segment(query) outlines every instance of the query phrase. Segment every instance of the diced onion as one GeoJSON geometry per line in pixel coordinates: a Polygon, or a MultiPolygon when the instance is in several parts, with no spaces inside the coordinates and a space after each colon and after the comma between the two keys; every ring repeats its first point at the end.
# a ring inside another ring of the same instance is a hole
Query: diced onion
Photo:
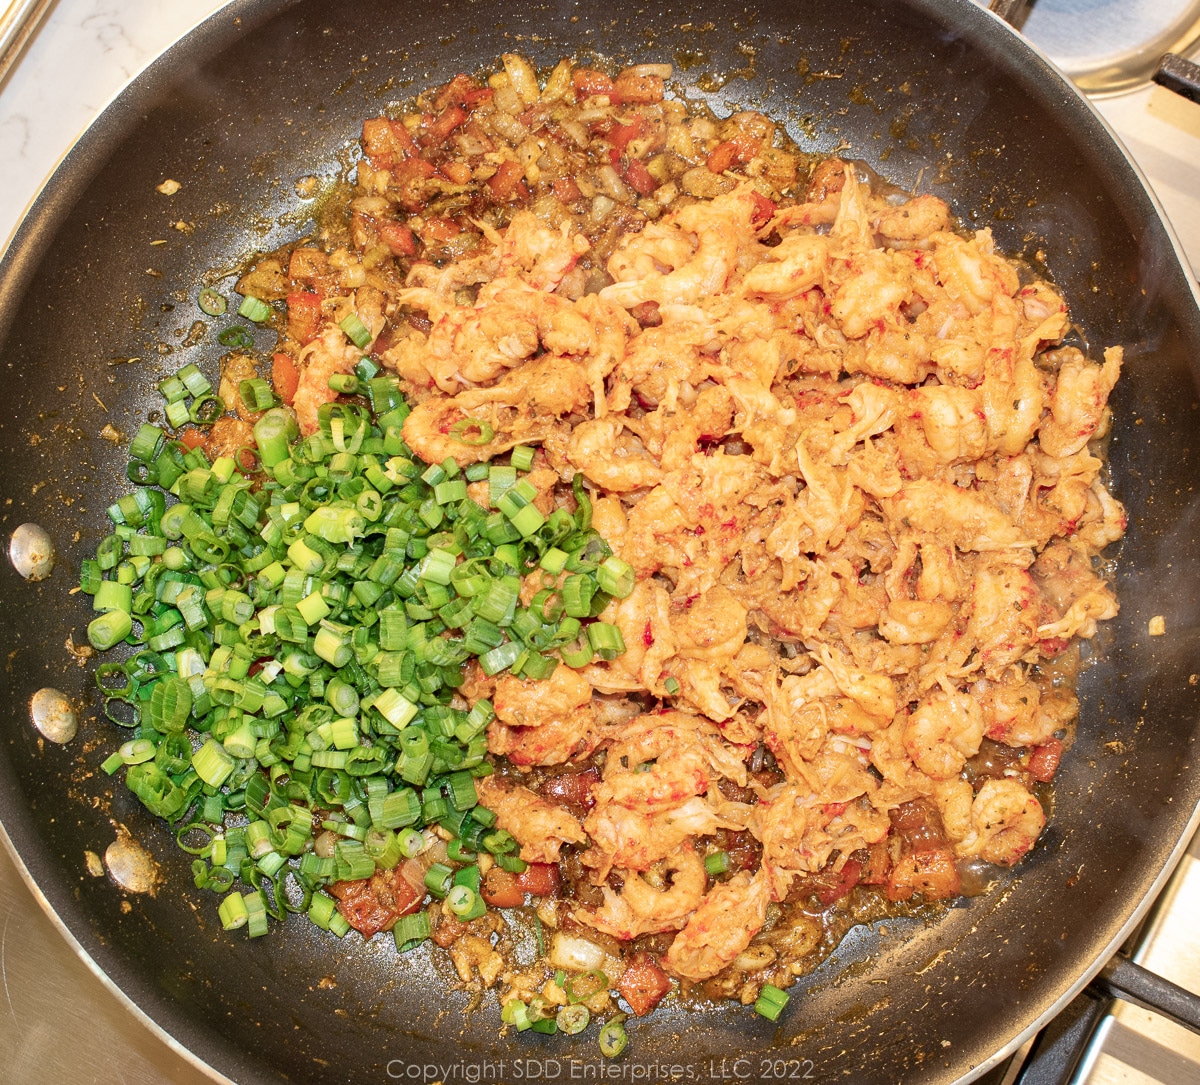
{"type": "Polygon", "coordinates": [[[657,77],[668,80],[673,74],[673,66],[668,63],[645,63],[628,67],[621,72],[618,78],[628,76],[634,78],[657,77]]]}
{"type": "Polygon", "coordinates": [[[601,969],[605,959],[605,952],[601,947],[579,936],[557,931],[552,938],[548,955],[549,962],[552,967],[572,971],[586,972],[601,969]]]}

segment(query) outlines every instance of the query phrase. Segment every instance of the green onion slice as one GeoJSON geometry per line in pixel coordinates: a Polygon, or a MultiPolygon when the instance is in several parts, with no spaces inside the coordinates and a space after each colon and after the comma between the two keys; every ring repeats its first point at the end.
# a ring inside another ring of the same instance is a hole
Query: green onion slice
{"type": "Polygon", "coordinates": [[[465,418],[451,425],[448,435],[454,440],[467,446],[478,446],[488,444],[494,437],[494,430],[490,423],[485,420],[470,418],[465,418]]]}
{"type": "Polygon", "coordinates": [[[227,302],[224,296],[214,288],[206,287],[200,291],[197,298],[198,304],[202,311],[211,316],[221,316],[227,311],[227,302]]]}

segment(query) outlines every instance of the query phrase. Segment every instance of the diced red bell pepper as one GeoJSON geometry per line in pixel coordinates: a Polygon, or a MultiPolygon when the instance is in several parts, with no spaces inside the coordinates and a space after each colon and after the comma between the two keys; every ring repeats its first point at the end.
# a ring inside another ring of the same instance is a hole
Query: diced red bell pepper
{"type": "Polygon", "coordinates": [[[492,867],[483,877],[480,890],[486,904],[497,907],[517,907],[524,903],[524,891],[517,883],[517,878],[515,874],[505,871],[498,867],[492,867]]]}
{"type": "Polygon", "coordinates": [[[628,124],[615,124],[610,130],[606,139],[619,154],[625,154],[629,143],[640,136],[644,131],[646,124],[645,118],[639,114],[628,124]]]}
{"type": "Polygon", "coordinates": [[[848,894],[860,880],[862,869],[861,865],[853,858],[848,858],[834,879],[825,887],[817,891],[818,900],[824,905],[830,905],[848,894]]]}
{"type": "Polygon", "coordinates": [[[288,319],[288,334],[302,345],[307,345],[318,333],[321,317],[321,297],[313,292],[292,292],[287,295],[288,319]]]}
{"type": "Polygon", "coordinates": [[[444,143],[451,133],[468,120],[468,115],[461,105],[453,104],[448,106],[435,116],[427,114],[424,119],[420,142],[426,146],[439,146],[444,143]]]}
{"type": "Polygon", "coordinates": [[[612,79],[605,73],[592,69],[580,68],[574,71],[572,78],[577,97],[583,98],[604,95],[612,97],[614,86],[612,79]]]}
{"type": "Polygon", "coordinates": [[[613,84],[614,101],[622,103],[645,104],[657,103],[663,100],[665,87],[663,78],[656,75],[621,74],[613,84]]]}
{"type": "Polygon", "coordinates": [[[511,198],[523,185],[524,172],[520,164],[514,161],[504,161],[499,167],[497,171],[487,182],[493,198],[499,200],[505,200],[511,198]]]}
{"type": "Polygon", "coordinates": [[[289,406],[293,404],[299,381],[299,372],[291,356],[284,352],[274,352],[272,363],[272,383],[276,392],[285,405],[289,406]]]}
{"type": "Polygon", "coordinates": [[[637,1016],[642,1016],[653,1010],[670,989],[670,981],[654,957],[649,952],[641,951],[633,956],[617,983],[616,988],[637,1016]]]}
{"type": "Polygon", "coordinates": [[[1033,778],[1041,782],[1049,782],[1054,778],[1060,763],[1063,752],[1063,744],[1061,740],[1051,737],[1045,743],[1034,748],[1030,755],[1026,769],[1033,778]]]}
{"type": "Polygon", "coordinates": [[[380,237],[394,255],[401,256],[414,256],[417,250],[416,238],[411,228],[402,222],[383,220],[378,223],[380,237]]]}
{"type": "Polygon", "coordinates": [[[540,863],[530,863],[527,868],[516,876],[516,883],[523,891],[539,897],[545,897],[553,895],[557,890],[560,884],[559,870],[556,864],[540,863]]]}
{"type": "Polygon", "coordinates": [[[565,176],[556,179],[553,184],[553,190],[556,197],[564,204],[569,204],[581,198],[581,192],[573,177],[565,176]]]}
{"type": "Polygon", "coordinates": [[[434,107],[439,111],[452,104],[464,106],[482,89],[487,89],[489,96],[491,92],[489,88],[481,88],[475,79],[466,74],[460,73],[438,91],[434,100],[434,107]]]}
{"type": "Polygon", "coordinates": [[[658,183],[650,173],[642,159],[632,158],[628,162],[623,175],[625,180],[639,195],[647,196],[653,193],[658,187],[658,183]]]}

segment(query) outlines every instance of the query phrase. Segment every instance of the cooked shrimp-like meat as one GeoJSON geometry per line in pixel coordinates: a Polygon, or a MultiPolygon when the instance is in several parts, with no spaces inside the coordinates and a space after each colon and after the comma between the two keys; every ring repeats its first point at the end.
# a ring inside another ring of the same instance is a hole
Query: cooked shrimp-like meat
{"type": "Polygon", "coordinates": [[[624,882],[619,895],[607,886],[603,886],[604,904],[593,913],[579,908],[573,915],[578,921],[622,940],[631,940],[639,935],[678,929],[684,925],[700,904],[707,887],[707,878],[703,861],[690,843],[682,843],[662,861],[663,873],[670,883],[662,888],[653,887],[635,870],[624,871],[624,882]]]}
{"type": "Polygon", "coordinates": [[[1019,781],[1005,778],[987,780],[976,795],[971,808],[970,831],[955,848],[960,857],[978,856],[989,862],[1009,866],[1019,861],[1035,843],[1045,824],[1045,814],[1040,803],[1019,781]]]}
{"type": "Polygon", "coordinates": [[[509,674],[503,674],[497,682],[493,701],[496,717],[503,723],[516,727],[536,727],[554,721],[587,704],[591,700],[592,690],[588,682],[568,666],[557,666],[549,678],[542,680],[521,679],[509,674]]]}
{"type": "Polygon", "coordinates": [[[767,906],[771,898],[769,884],[763,870],[754,875],[743,872],[713,887],[671,944],[664,961],[669,973],[698,982],[715,975],[735,960],[765,923],[767,906]]]}
{"type": "Polygon", "coordinates": [[[562,845],[568,843],[578,844],[584,842],[586,838],[578,821],[565,809],[548,802],[529,789],[521,786],[509,788],[489,777],[482,777],[476,784],[481,802],[497,815],[496,825],[510,833],[521,845],[520,855],[526,862],[557,863],[562,845]]]}
{"type": "MultiPolygon", "coordinates": [[[[470,504],[439,506],[437,534],[471,559],[482,522],[490,539],[510,532],[497,474],[471,465],[499,462],[518,444],[537,447],[526,493],[548,525],[484,561],[510,565],[523,545],[520,608],[496,625],[559,660],[549,678],[487,677],[472,663],[447,712],[492,703],[485,741],[499,772],[476,780],[480,802],[519,843],[522,860],[561,865],[581,898],[556,914],[660,956],[670,976],[755,996],[746,948],[780,901],[786,908],[816,884],[846,892],[861,878],[890,900],[943,899],[959,892],[958,858],[1013,865],[1034,845],[1046,820],[1031,783],[1051,775],[1079,705],[1071,689],[1072,641],[1094,637],[1118,605],[1095,560],[1125,529],[1125,512],[1106,487],[1101,450],[1123,354],[1113,346],[1098,360],[1063,344],[1072,316],[1056,288],[1001,254],[990,230],[967,230],[942,198],[880,191],[860,165],[832,158],[798,179],[799,154],[770,120],[748,111],[720,121],[663,97],[660,67],[609,77],[559,64],[543,89],[531,64],[511,53],[487,88],[463,75],[402,122],[382,117],[365,131],[350,232],[356,251],[296,248],[286,346],[300,373],[294,406],[303,433],[317,432],[333,374],[354,372],[364,351],[397,374],[413,408],[403,424],[403,457],[465,470],[470,504]],[[613,659],[545,647],[562,618],[566,579],[608,559],[596,539],[573,551],[587,507],[624,586],[557,627],[589,644],[604,630],[626,646],[613,659]],[[363,326],[361,351],[338,324],[353,314],[363,326]],[[423,141],[444,123],[452,134],[434,147],[423,141]]],[[[465,940],[456,960],[461,976],[494,976],[491,950],[465,940]]],[[[433,605],[440,635],[459,643],[455,614],[433,605]]],[[[377,456],[391,484],[411,468],[377,456]]],[[[409,542],[386,520],[388,547],[409,542]]]]}

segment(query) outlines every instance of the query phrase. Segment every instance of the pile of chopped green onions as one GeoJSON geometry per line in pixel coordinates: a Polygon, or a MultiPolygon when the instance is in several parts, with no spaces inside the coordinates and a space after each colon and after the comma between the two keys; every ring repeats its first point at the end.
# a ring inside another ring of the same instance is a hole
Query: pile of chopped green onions
{"type": "MultiPolygon", "coordinates": [[[[324,887],[391,869],[427,849],[434,825],[453,833],[446,860],[429,866],[424,887],[464,920],[483,915],[478,853],[487,851],[504,870],[524,870],[511,835],[495,827],[495,814],[479,806],[474,779],[490,773],[484,732],[495,713],[486,699],[467,710],[451,703],[472,658],[485,673],[546,679],[562,661],[575,668],[625,651],[619,629],[597,619],[611,598],[630,594],[634,575],[590,526],[590,500],[575,477],[576,511],[540,512],[528,478],[532,449],[514,449],[507,464],[422,464],[401,439],[407,409],[397,382],[364,359],[354,377],[340,379],[336,389],[363,397],[322,406],[319,432],[301,439],[290,411],[268,409],[254,426],[255,448],[210,462],[201,449],[187,449],[155,425],[143,425],[132,440],[128,475],[137,488],[107,509],[114,528],[81,568],[81,584],[97,613],[87,633],[97,651],[125,647],[125,658],[96,669],[107,717],[129,730],[128,740],[104,762],[149,809],[175,826],[179,845],[192,854],[196,886],[225,894],[218,911],[223,925],[257,937],[292,911],[341,936],[350,928],[324,887]],[[544,580],[526,607],[519,600],[523,579],[533,573],[544,580]],[[334,833],[333,855],[315,853],[315,833],[334,833]],[[487,506],[468,497],[467,483],[487,483],[487,506]]],[[[194,403],[167,413],[173,425],[215,418],[211,385],[191,365],[163,383],[168,405],[194,403]]],[[[392,931],[398,948],[409,949],[431,933],[427,911],[402,916],[392,931]]]]}

